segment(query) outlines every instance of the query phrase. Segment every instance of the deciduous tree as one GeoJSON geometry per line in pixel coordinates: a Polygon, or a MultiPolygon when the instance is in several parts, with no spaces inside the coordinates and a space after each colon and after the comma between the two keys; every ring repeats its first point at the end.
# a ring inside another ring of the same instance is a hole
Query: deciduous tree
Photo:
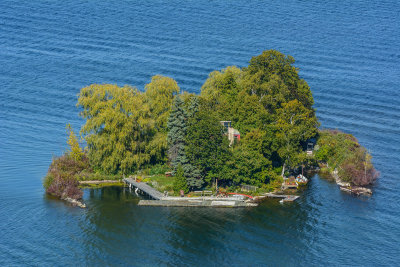
{"type": "Polygon", "coordinates": [[[316,135],[317,131],[318,122],[313,111],[304,107],[296,98],[288,103],[284,103],[281,108],[277,110],[277,119],[276,126],[277,130],[276,137],[280,142],[281,146],[278,151],[279,154],[283,160],[284,166],[282,173],[284,173],[285,165],[290,165],[295,166],[300,163],[298,156],[301,153],[302,149],[301,143],[316,135]]]}
{"type": "Polygon", "coordinates": [[[87,120],[80,131],[85,137],[89,150],[89,157],[93,165],[107,173],[115,173],[119,171],[126,173],[131,172],[150,162],[151,156],[145,149],[154,135],[154,121],[151,115],[149,106],[144,95],[135,88],[127,86],[121,87],[114,85],[107,84],[103,85],[94,84],[82,89],[80,93],[77,105],[83,108],[80,115],[87,120]]]}

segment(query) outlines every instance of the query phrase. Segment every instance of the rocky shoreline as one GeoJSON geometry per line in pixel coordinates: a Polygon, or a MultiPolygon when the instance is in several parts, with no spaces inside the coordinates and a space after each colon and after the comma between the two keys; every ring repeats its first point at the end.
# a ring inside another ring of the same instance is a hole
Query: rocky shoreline
{"type": "Polygon", "coordinates": [[[335,171],[331,172],[332,177],[334,178],[336,183],[339,187],[341,191],[359,196],[363,196],[361,195],[367,196],[371,196],[372,194],[372,190],[366,187],[358,186],[351,185],[351,184],[347,182],[343,182],[340,178],[337,170],[333,170],[335,171]]]}
{"type": "MultiPolygon", "coordinates": [[[[90,185],[113,185],[117,185],[121,183],[121,181],[119,180],[90,180],[86,181],[79,181],[79,185],[81,186],[90,185]]],[[[85,203],[84,203],[80,200],[75,199],[70,197],[66,197],[64,194],[61,198],[61,200],[63,200],[75,207],[85,208],[87,207],[85,203]]]]}
{"type": "Polygon", "coordinates": [[[86,208],[86,204],[85,204],[82,202],[78,200],[73,199],[68,197],[64,198],[61,199],[65,201],[66,201],[73,205],[74,206],[76,206],[82,208],[86,208]]]}

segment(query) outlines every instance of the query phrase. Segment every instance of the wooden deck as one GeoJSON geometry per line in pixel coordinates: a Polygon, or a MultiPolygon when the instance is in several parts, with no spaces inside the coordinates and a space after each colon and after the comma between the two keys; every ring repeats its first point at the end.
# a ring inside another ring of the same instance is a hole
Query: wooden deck
{"type": "Polygon", "coordinates": [[[124,178],[123,181],[131,187],[135,187],[137,188],[152,198],[156,200],[160,200],[163,198],[163,194],[158,191],[147,184],[143,182],[138,182],[131,178],[124,178]]]}

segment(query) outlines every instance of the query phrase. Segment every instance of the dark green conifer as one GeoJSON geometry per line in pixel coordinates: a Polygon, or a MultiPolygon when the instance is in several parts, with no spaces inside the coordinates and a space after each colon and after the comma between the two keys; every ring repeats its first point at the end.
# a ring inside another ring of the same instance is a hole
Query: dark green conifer
{"type": "Polygon", "coordinates": [[[169,147],[168,154],[169,159],[173,167],[175,172],[179,164],[183,165],[186,161],[185,150],[186,123],[186,118],[187,116],[182,104],[184,104],[179,95],[174,98],[173,105],[167,124],[169,130],[167,138],[169,147]]]}
{"type": "Polygon", "coordinates": [[[189,120],[195,116],[195,115],[199,110],[199,98],[196,96],[195,96],[190,99],[188,108],[187,109],[187,114],[188,120],[189,120]]]}
{"type": "Polygon", "coordinates": [[[181,191],[179,190],[183,190],[185,194],[189,192],[189,190],[186,179],[184,175],[184,171],[181,164],[180,163],[177,167],[175,178],[173,185],[174,191],[177,193],[181,191]]]}

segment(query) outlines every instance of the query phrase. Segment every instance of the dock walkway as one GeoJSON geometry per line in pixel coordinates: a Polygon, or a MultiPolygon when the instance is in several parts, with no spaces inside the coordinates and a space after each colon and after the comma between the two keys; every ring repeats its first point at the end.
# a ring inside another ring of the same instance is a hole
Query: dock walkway
{"type": "Polygon", "coordinates": [[[282,198],[281,202],[290,202],[294,201],[300,197],[296,195],[284,195],[269,193],[265,193],[264,196],[272,198],[282,198]]]}
{"type": "Polygon", "coordinates": [[[214,196],[188,197],[173,197],[165,196],[160,192],[143,182],[138,182],[133,178],[124,178],[123,181],[131,188],[135,187],[143,193],[151,197],[154,200],[140,200],[138,204],[140,206],[156,206],[195,207],[248,207],[257,206],[257,203],[250,202],[236,197],[219,198],[214,196]]]}
{"type": "Polygon", "coordinates": [[[231,208],[238,207],[248,207],[257,206],[257,203],[250,203],[243,201],[231,199],[229,200],[213,199],[215,200],[197,199],[186,198],[176,199],[171,199],[168,197],[161,200],[140,200],[138,204],[140,206],[153,206],[176,207],[233,207],[231,208]]]}
{"type": "Polygon", "coordinates": [[[138,182],[131,178],[124,178],[123,181],[132,187],[132,186],[137,188],[148,195],[152,198],[156,200],[160,200],[163,198],[163,194],[158,191],[147,184],[143,182],[138,182]]]}

